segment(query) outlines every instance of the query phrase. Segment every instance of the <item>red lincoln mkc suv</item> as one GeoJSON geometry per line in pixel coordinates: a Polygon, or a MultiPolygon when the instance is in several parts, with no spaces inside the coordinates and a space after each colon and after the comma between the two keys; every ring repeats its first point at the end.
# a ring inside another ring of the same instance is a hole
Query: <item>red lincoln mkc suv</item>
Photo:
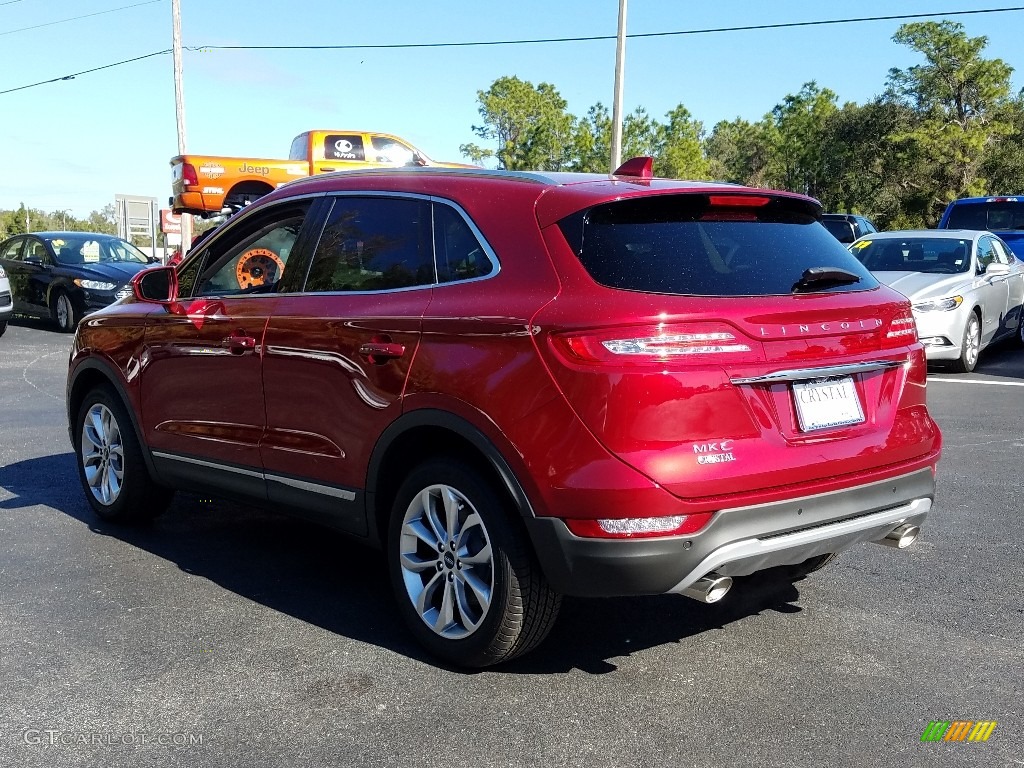
{"type": "Polygon", "coordinates": [[[177,266],[150,269],[135,278],[132,296],[86,319],[77,329],[67,384],[68,421],[85,496],[101,519],[120,522],[142,521],[164,510],[174,489],[228,497],[317,520],[384,549],[399,609],[412,632],[431,653],[462,666],[486,666],[523,654],[541,642],[555,621],[561,595],[610,596],[677,593],[708,603],[724,598],[734,578],[775,567],[799,577],[861,541],[908,547],[931,506],[942,438],[926,407],[926,364],[907,299],[882,285],[823,227],[817,201],[785,192],[653,178],[649,158],[635,158],[610,175],[420,168],[329,173],[285,185],[230,219],[177,266]]]}

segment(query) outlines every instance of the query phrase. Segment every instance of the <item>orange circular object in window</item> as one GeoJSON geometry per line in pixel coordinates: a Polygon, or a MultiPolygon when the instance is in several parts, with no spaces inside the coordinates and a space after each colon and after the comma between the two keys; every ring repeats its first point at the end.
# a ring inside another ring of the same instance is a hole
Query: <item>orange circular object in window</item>
{"type": "Polygon", "coordinates": [[[253,288],[276,282],[281,278],[285,267],[284,263],[277,254],[266,248],[254,248],[242,254],[236,265],[236,278],[241,289],[253,288]]]}

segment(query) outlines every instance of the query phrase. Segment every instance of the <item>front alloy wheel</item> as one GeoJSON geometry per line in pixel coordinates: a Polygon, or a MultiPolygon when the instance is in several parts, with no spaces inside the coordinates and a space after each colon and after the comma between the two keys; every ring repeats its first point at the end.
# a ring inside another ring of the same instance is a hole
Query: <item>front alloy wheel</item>
{"type": "Polygon", "coordinates": [[[90,407],[83,420],[80,448],[82,465],[88,489],[99,503],[108,506],[116,502],[121,490],[124,474],[124,450],[119,426],[111,411],[105,404],[97,402],[90,407]]]}
{"type": "Polygon", "coordinates": [[[89,503],[98,516],[107,521],[122,523],[143,522],[164,511],[170,502],[174,492],[156,484],[150,476],[132,421],[122,400],[110,385],[99,385],[85,394],[77,413],[74,429],[79,477],[89,503]]]}
{"type": "Polygon", "coordinates": [[[398,607],[409,628],[423,646],[437,656],[459,666],[482,667],[506,661],[532,649],[546,637],[556,617],[561,598],[546,583],[511,499],[479,468],[454,458],[430,460],[411,471],[403,482],[394,500],[388,533],[389,569],[398,607]]]}
{"type": "Polygon", "coordinates": [[[74,331],[80,318],[76,312],[71,298],[65,291],[59,291],[53,300],[52,313],[53,318],[62,332],[69,333],[74,331]]]}
{"type": "Polygon", "coordinates": [[[981,341],[981,324],[977,313],[973,312],[968,317],[962,341],[960,357],[953,364],[956,371],[963,373],[970,373],[975,369],[980,355],[981,341]]]}

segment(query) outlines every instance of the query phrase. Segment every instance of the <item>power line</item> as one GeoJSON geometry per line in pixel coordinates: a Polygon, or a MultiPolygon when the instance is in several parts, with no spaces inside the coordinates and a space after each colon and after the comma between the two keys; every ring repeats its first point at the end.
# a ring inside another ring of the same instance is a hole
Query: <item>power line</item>
{"type": "Polygon", "coordinates": [[[93,68],[63,76],[57,77],[18,87],[0,91],[0,95],[22,90],[42,85],[76,78],[77,76],[115,67],[149,58],[160,55],[170,53],[171,49],[166,49],[136,57],[93,68]]]}
{"type": "MultiPolygon", "coordinates": [[[[930,13],[907,14],[798,22],[651,33],[634,33],[626,36],[630,38],[644,38],[803,27],[896,20],[1024,11],[1024,6],[930,13]]],[[[462,42],[441,43],[354,45],[293,45],[289,46],[255,45],[220,46],[213,45],[184,47],[191,51],[222,50],[338,50],[419,48],[485,46],[564,42],[576,42],[617,39],[615,35],[566,38],[554,38],[522,40],[462,42]]],[[[71,80],[78,76],[119,66],[170,52],[170,48],[83,71],[1,91],[1,95],[64,80],[71,80]]],[[[148,0],[135,5],[152,4],[163,0],[148,0]]],[[[7,0],[8,4],[22,0],[7,0]]],[[[120,8],[99,13],[109,13],[120,8]]]]}
{"type": "MultiPolygon", "coordinates": [[[[489,46],[616,40],[616,35],[597,36],[458,42],[382,44],[322,45],[209,45],[187,48],[191,50],[330,50],[401,49],[489,46]]],[[[728,27],[663,32],[626,34],[627,38],[649,38],[731,32],[765,30],[845,24],[892,20],[903,20],[923,18],[1024,11],[1024,6],[1003,8],[879,16],[728,27]]]]}
{"type": "MultiPolygon", "coordinates": [[[[8,35],[78,20],[116,12],[146,5],[162,2],[164,0],[145,0],[144,2],[140,2],[125,6],[92,13],[45,23],[22,28],[0,32],[0,36],[8,35]]],[[[19,2],[22,0],[9,0],[2,5],[10,4],[14,2],[19,2]]]]}

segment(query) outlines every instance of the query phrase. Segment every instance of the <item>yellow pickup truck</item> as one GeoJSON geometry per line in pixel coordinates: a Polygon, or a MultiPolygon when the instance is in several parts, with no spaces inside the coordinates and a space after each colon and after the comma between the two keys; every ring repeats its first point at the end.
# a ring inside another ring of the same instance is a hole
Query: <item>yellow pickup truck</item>
{"type": "Polygon", "coordinates": [[[171,158],[173,194],[169,202],[174,212],[207,216],[236,211],[288,181],[318,173],[373,167],[428,166],[473,168],[478,166],[432,161],[422,152],[401,138],[385,133],[345,130],[313,130],[301,134],[293,140],[287,160],[275,159],[210,156],[187,154],[171,158]]]}

